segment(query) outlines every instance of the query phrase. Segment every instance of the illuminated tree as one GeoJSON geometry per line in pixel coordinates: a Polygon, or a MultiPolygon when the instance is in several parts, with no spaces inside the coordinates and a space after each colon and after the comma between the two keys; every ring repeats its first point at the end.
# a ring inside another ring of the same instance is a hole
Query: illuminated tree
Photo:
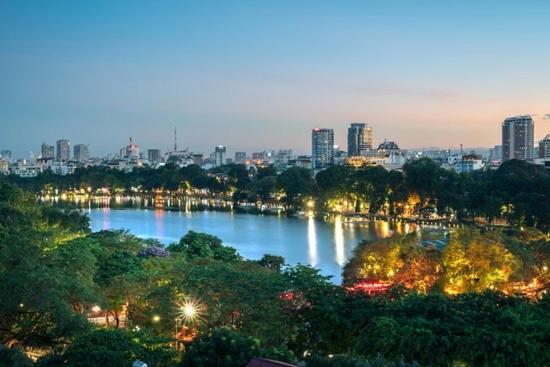
{"type": "Polygon", "coordinates": [[[445,291],[451,294],[467,292],[478,292],[488,289],[503,289],[511,275],[520,265],[515,256],[506,248],[497,234],[490,233],[482,234],[473,229],[463,229],[454,232],[443,254],[443,263],[445,274],[444,281],[445,291]]]}

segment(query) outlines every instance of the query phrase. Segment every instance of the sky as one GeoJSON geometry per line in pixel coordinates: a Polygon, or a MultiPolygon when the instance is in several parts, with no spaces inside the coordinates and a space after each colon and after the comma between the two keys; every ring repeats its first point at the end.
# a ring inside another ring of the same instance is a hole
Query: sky
{"type": "Polygon", "coordinates": [[[231,151],[254,151],[287,147],[300,154],[310,151],[312,127],[335,128],[335,142],[345,148],[347,126],[352,122],[367,122],[373,127],[375,143],[394,139],[402,148],[439,147],[489,147],[500,143],[500,124],[505,117],[531,113],[535,121],[535,141],[550,132],[550,97],[550,1],[465,0],[461,1],[319,1],[215,1],[201,0],[155,1],[123,0],[67,1],[0,0],[0,149],[10,149],[20,158],[39,151],[42,142],[53,144],[59,138],[89,144],[92,155],[116,153],[131,137],[142,149],[159,148],[164,151],[173,145],[173,129],[177,126],[179,146],[206,153],[222,143],[231,151]]]}

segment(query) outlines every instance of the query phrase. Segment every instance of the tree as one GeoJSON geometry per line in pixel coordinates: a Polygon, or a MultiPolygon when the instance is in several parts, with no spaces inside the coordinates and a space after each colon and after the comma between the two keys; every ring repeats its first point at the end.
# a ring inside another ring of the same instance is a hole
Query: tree
{"type": "Polygon", "coordinates": [[[284,258],[280,256],[265,254],[258,262],[261,266],[269,270],[280,272],[285,262],[284,258]]]}
{"type": "Polygon", "coordinates": [[[273,197],[276,191],[277,185],[277,176],[266,176],[254,182],[252,186],[252,191],[256,196],[258,198],[262,201],[267,202],[273,199],[273,197]]]}
{"type": "MultiPolygon", "coordinates": [[[[169,346],[169,340],[156,337],[152,337],[146,333],[133,333],[119,329],[97,329],[88,334],[82,335],[75,339],[69,346],[61,358],[67,362],[63,365],[70,367],[109,366],[131,366],[135,360],[140,360],[152,366],[165,367],[170,367],[177,363],[177,359],[175,353],[169,346]]],[[[49,358],[56,360],[55,356],[49,358]]],[[[49,365],[44,363],[45,367],[49,365]]]]}
{"type": "Polygon", "coordinates": [[[196,339],[190,346],[184,356],[181,367],[210,367],[214,366],[233,367],[239,367],[246,366],[253,357],[261,356],[261,345],[259,340],[246,336],[244,336],[228,328],[219,328],[214,330],[208,335],[204,335],[196,339]]]}
{"type": "Polygon", "coordinates": [[[52,215],[45,216],[40,205],[35,202],[33,197],[10,185],[0,185],[0,295],[0,340],[4,345],[39,346],[55,346],[63,340],[88,329],[88,325],[81,313],[82,305],[94,298],[93,285],[90,281],[95,262],[94,257],[82,253],[80,249],[67,243],[67,238],[80,235],[71,224],[62,221],[51,224],[52,215]],[[76,270],[76,274],[66,273],[76,270]]]}
{"type": "Polygon", "coordinates": [[[285,194],[284,201],[287,207],[301,208],[303,204],[303,200],[308,196],[313,194],[314,186],[314,182],[310,170],[299,167],[291,167],[280,174],[277,179],[277,185],[285,194]]]}
{"type": "Polygon", "coordinates": [[[0,346],[0,366],[19,367],[32,367],[33,365],[32,361],[20,350],[15,348],[11,349],[0,346]]]}
{"type": "Polygon", "coordinates": [[[212,235],[191,231],[190,231],[180,239],[179,243],[168,246],[167,251],[186,254],[185,255],[190,258],[201,257],[210,257],[219,260],[230,262],[239,261],[241,258],[234,248],[222,245],[222,241],[218,238],[212,235]]]}
{"type": "Polygon", "coordinates": [[[443,264],[445,271],[444,282],[445,290],[452,294],[466,292],[478,292],[490,289],[502,289],[512,274],[520,265],[517,259],[504,245],[498,235],[491,233],[482,234],[473,229],[456,230],[443,252],[443,264]]]}
{"type": "Polygon", "coordinates": [[[441,179],[447,173],[435,162],[428,158],[422,158],[406,164],[405,164],[403,168],[406,181],[410,191],[417,193],[420,198],[420,203],[422,207],[425,207],[436,199],[437,188],[441,179]]]}

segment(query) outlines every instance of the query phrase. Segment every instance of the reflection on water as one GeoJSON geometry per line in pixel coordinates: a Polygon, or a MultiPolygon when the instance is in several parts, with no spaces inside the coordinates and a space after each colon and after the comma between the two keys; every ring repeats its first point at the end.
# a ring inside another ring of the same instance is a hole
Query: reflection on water
{"type": "Polygon", "coordinates": [[[88,209],[92,230],[113,229],[125,229],[142,238],[155,238],[165,244],[176,242],[190,230],[212,234],[222,239],[224,243],[237,249],[242,256],[249,259],[259,259],[265,254],[283,256],[288,264],[307,264],[320,268],[322,275],[331,275],[336,283],[340,282],[340,275],[342,267],[349,259],[358,243],[386,237],[394,233],[405,233],[415,229],[413,225],[399,223],[395,224],[380,221],[370,222],[352,222],[338,215],[328,221],[318,220],[312,217],[305,219],[289,218],[282,216],[268,216],[219,211],[171,211],[140,209],[126,209],[122,210],[106,208],[88,209]]]}
{"type": "Polygon", "coordinates": [[[334,236],[336,261],[339,266],[344,266],[346,260],[345,255],[345,242],[343,224],[341,215],[337,215],[334,219],[334,236]]]}
{"type": "Polygon", "coordinates": [[[158,238],[162,238],[164,232],[163,227],[163,220],[165,211],[160,209],[156,209],[158,210],[155,210],[155,216],[156,230],[157,234],[156,237],[158,238]]]}
{"type": "Polygon", "coordinates": [[[317,266],[318,262],[317,245],[317,236],[315,226],[316,221],[311,215],[308,219],[308,252],[309,264],[313,266],[317,266]]]}
{"type": "Polygon", "coordinates": [[[377,236],[377,237],[382,238],[387,238],[392,236],[394,231],[390,229],[390,223],[386,221],[375,221],[374,224],[374,229],[377,236]]]}

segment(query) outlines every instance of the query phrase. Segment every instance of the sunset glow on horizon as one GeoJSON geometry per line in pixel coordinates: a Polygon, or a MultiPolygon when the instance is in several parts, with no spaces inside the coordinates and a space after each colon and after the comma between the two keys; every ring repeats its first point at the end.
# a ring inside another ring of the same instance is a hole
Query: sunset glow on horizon
{"type": "Polygon", "coordinates": [[[491,147],[500,143],[500,123],[508,116],[534,114],[536,142],[550,131],[550,40],[549,3],[544,1],[509,2],[496,1],[448,3],[433,1],[362,1],[338,2],[320,1],[234,2],[210,1],[117,1],[72,2],[4,1],[0,4],[0,126],[0,148],[12,149],[19,157],[38,150],[43,141],[52,143],[60,138],[90,144],[93,154],[115,153],[131,135],[140,146],[165,150],[173,145],[173,129],[177,126],[180,145],[194,151],[209,152],[222,143],[229,151],[289,148],[298,153],[309,151],[311,128],[319,127],[335,129],[335,144],[346,147],[346,129],[351,122],[362,121],[372,126],[376,145],[385,139],[396,141],[403,148],[440,147],[491,147]]]}

